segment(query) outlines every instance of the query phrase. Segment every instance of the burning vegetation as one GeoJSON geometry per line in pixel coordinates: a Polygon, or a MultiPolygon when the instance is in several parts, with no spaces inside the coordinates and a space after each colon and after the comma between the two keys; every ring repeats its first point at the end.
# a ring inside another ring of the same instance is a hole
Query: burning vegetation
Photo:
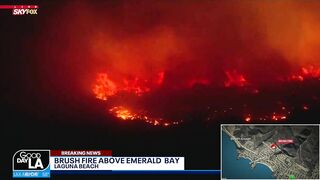
{"type": "Polygon", "coordinates": [[[120,106],[116,106],[109,109],[109,112],[118,118],[122,120],[132,120],[143,121],[152,125],[157,126],[163,126],[165,127],[173,125],[177,125],[181,123],[183,121],[175,121],[165,120],[161,118],[156,118],[148,116],[146,112],[134,112],[124,107],[120,106]]]}
{"type": "MultiPolygon", "coordinates": [[[[313,103],[318,100],[314,93],[312,98],[307,95],[308,98],[295,104],[290,105],[290,100],[282,98],[293,92],[291,89],[282,90],[277,88],[295,83],[297,79],[291,77],[302,77],[303,79],[299,78],[299,81],[310,80],[320,83],[318,72],[312,65],[308,68],[302,67],[301,74],[285,78],[289,80],[284,82],[280,80],[274,84],[279,84],[273,87],[273,92],[269,92],[268,88],[255,86],[248,82],[244,75],[240,74],[236,70],[230,71],[225,71],[226,77],[223,85],[219,86],[213,84],[206,80],[195,80],[195,78],[188,80],[179,87],[177,91],[184,92],[190,92],[184,100],[190,98],[191,100],[198,101],[195,97],[200,97],[200,101],[204,97],[208,97],[208,101],[199,102],[187,105],[190,110],[185,116],[191,115],[193,110],[198,108],[192,106],[196,106],[201,107],[202,113],[206,114],[205,121],[214,121],[220,118],[233,117],[243,117],[243,121],[247,123],[276,121],[283,122],[289,119],[293,111],[300,109],[305,111],[309,111],[309,102],[313,103]],[[220,95],[233,98],[235,102],[226,101],[220,95]],[[203,91],[195,95],[194,92],[199,88],[203,91]],[[210,97],[216,91],[220,91],[219,95],[210,97]],[[266,104],[266,106],[260,109],[260,103],[266,104]],[[252,102],[255,98],[258,101],[252,102]],[[237,100],[234,96],[238,96],[237,100]]],[[[165,72],[161,71],[155,78],[141,80],[137,76],[131,80],[124,78],[122,81],[116,82],[108,78],[107,73],[100,73],[98,74],[92,90],[97,99],[105,101],[112,97],[121,99],[120,93],[126,93],[130,96],[134,96],[143,100],[145,96],[157,96],[158,91],[164,91],[168,98],[177,96],[172,94],[172,89],[166,85],[165,72]]],[[[118,104],[114,105],[109,105],[108,112],[121,120],[142,121],[151,125],[164,127],[181,124],[183,120],[170,120],[160,117],[154,118],[147,109],[151,109],[154,107],[146,107],[136,111],[118,104]]],[[[168,109],[172,107],[171,103],[166,105],[168,109]]],[[[182,101],[178,98],[171,100],[176,101],[182,101]]],[[[142,101],[138,101],[133,103],[134,104],[142,101]]]]}
{"type": "Polygon", "coordinates": [[[76,90],[82,90],[86,95],[89,89],[93,96],[105,107],[107,112],[120,120],[141,121],[156,125],[174,125],[174,121],[183,124],[190,122],[226,122],[230,119],[238,118],[247,123],[290,121],[297,112],[308,113],[319,107],[320,89],[320,1],[312,1],[308,3],[301,1],[194,1],[105,1],[97,5],[81,2],[65,4],[63,9],[43,28],[49,33],[57,36],[50,41],[41,42],[41,52],[45,54],[44,61],[50,65],[42,71],[53,77],[49,80],[57,87],[75,86],[73,82],[78,83],[80,88],[69,87],[71,94],[76,90]],[[56,26],[57,17],[61,23],[67,26],[56,26]],[[59,75],[55,72],[59,68],[59,75]]]}
{"type": "Polygon", "coordinates": [[[300,73],[299,71],[296,75],[292,75],[289,79],[290,80],[302,81],[310,79],[315,79],[320,80],[320,68],[318,67],[317,67],[310,65],[311,66],[303,67],[302,66],[300,73]]]}

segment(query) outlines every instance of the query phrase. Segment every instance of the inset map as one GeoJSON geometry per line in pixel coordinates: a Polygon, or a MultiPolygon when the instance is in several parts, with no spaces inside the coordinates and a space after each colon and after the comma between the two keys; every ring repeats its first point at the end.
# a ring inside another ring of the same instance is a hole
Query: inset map
{"type": "Polygon", "coordinates": [[[319,179],[319,125],[302,125],[280,124],[243,124],[233,125],[225,124],[221,126],[221,153],[222,179],[319,179]]]}

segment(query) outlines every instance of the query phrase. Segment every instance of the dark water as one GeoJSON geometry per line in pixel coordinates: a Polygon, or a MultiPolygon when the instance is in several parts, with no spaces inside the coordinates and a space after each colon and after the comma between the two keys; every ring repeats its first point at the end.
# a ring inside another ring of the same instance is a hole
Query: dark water
{"type": "Polygon", "coordinates": [[[262,164],[257,164],[255,168],[253,169],[252,169],[248,159],[241,158],[238,160],[235,158],[237,157],[236,146],[235,144],[225,132],[223,132],[222,135],[222,148],[223,146],[222,153],[222,178],[235,179],[275,179],[272,175],[272,171],[266,166],[262,164]]]}

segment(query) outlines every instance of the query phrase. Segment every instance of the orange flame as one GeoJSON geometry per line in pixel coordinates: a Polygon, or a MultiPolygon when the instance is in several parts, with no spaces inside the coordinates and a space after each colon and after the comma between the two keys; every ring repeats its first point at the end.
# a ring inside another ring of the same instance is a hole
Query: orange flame
{"type": "Polygon", "coordinates": [[[92,90],[96,97],[97,98],[101,100],[106,100],[110,97],[117,94],[117,93],[122,91],[124,92],[133,93],[139,96],[150,91],[152,87],[159,86],[163,83],[164,77],[164,72],[160,72],[158,75],[157,79],[153,80],[141,79],[137,77],[131,78],[124,78],[122,82],[116,82],[110,79],[107,73],[100,73],[98,74],[94,85],[93,86],[92,90]]]}
{"type": "Polygon", "coordinates": [[[176,125],[181,123],[181,121],[171,121],[165,120],[161,118],[156,118],[147,116],[145,113],[141,112],[134,112],[122,106],[116,106],[112,108],[108,111],[116,117],[122,120],[138,120],[143,121],[152,125],[157,126],[161,126],[168,127],[166,126],[176,125]]]}
{"type": "Polygon", "coordinates": [[[117,107],[114,107],[108,110],[110,111],[110,112],[120,119],[125,120],[133,120],[138,117],[136,116],[138,115],[133,114],[127,109],[126,109],[121,106],[117,107]]]}
{"type": "Polygon", "coordinates": [[[252,117],[249,116],[245,117],[245,121],[248,122],[252,121],[251,120],[251,118],[252,117]]]}
{"type": "Polygon", "coordinates": [[[95,85],[93,87],[93,91],[96,96],[96,98],[103,100],[107,100],[108,98],[108,97],[112,96],[117,93],[117,87],[113,81],[109,79],[107,74],[105,73],[102,73],[98,74],[95,85]]]}

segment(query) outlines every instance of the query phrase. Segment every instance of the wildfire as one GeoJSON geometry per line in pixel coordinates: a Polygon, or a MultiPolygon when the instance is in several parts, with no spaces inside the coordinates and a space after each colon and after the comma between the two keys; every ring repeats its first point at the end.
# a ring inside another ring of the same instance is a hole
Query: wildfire
{"type": "Polygon", "coordinates": [[[288,79],[299,81],[304,81],[306,79],[316,79],[320,80],[320,68],[316,68],[315,66],[309,65],[311,66],[303,67],[302,67],[300,72],[298,74],[294,75],[293,75],[288,79]]]}
{"type": "Polygon", "coordinates": [[[156,82],[158,85],[162,85],[164,80],[164,76],[165,74],[163,71],[158,73],[158,77],[156,81],[156,82]]]}
{"type": "Polygon", "coordinates": [[[271,119],[275,121],[282,120],[286,120],[287,118],[287,116],[286,115],[276,114],[274,113],[271,118],[271,119]]]}
{"type": "Polygon", "coordinates": [[[241,87],[246,86],[248,83],[245,77],[243,76],[245,75],[240,74],[235,70],[231,71],[226,71],[225,73],[227,77],[227,79],[224,83],[225,87],[232,87],[230,86],[241,87]]]}
{"type": "Polygon", "coordinates": [[[115,116],[116,117],[122,120],[132,120],[143,121],[152,125],[157,126],[163,126],[165,127],[173,125],[177,125],[181,123],[183,121],[171,121],[165,120],[161,118],[156,118],[148,116],[147,116],[145,112],[134,112],[122,106],[116,106],[109,109],[109,112],[115,116]]]}
{"type": "Polygon", "coordinates": [[[309,66],[307,67],[303,67],[302,69],[302,73],[305,77],[316,78],[320,79],[320,68],[317,68],[313,66],[309,66]]]}
{"type": "Polygon", "coordinates": [[[126,109],[121,106],[117,107],[114,107],[108,110],[110,111],[110,112],[120,119],[125,120],[133,120],[138,117],[136,116],[138,115],[133,114],[127,109],[126,109]]]}
{"type": "Polygon", "coordinates": [[[157,79],[154,80],[154,82],[150,80],[142,79],[137,77],[131,78],[123,78],[123,80],[119,82],[110,79],[107,73],[100,73],[98,74],[94,85],[93,86],[92,90],[96,97],[97,98],[101,100],[106,100],[110,97],[120,92],[124,92],[131,93],[135,94],[139,96],[150,91],[152,86],[153,87],[158,86],[162,84],[163,82],[164,76],[164,72],[160,72],[158,75],[157,79]]]}
{"type": "MultiPolygon", "coordinates": [[[[109,78],[108,74],[104,73],[99,73],[97,76],[96,81],[94,85],[92,90],[96,97],[98,99],[106,101],[110,97],[115,95],[120,92],[125,92],[132,93],[139,96],[150,91],[152,87],[159,86],[163,84],[165,72],[160,72],[156,78],[152,80],[143,80],[137,77],[133,78],[124,78],[122,82],[115,82],[109,78]]],[[[110,107],[109,112],[116,117],[122,120],[140,120],[155,126],[162,126],[167,127],[173,125],[178,125],[183,121],[171,121],[165,120],[161,118],[155,118],[146,115],[145,111],[135,112],[126,108],[122,106],[115,106],[111,108],[110,107]]]]}
{"type": "Polygon", "coordinates": [[[274,112],[270,115],[266,115],[258,116],[260,115],[251,116],[251,114],[245,115],[244,117],[244,121],[247,122],[251,122],[253,120],[265,121],[267,120],[276,121],[280,121],[280,120],[284,121],[288,119],[288,117],[287,115],[291,114],[290,113],[290,111],[289,111],[285,113],[284,112],[278,113],[274,112]]]}
{"type": "Polygon", "coordinates": [[[252,121],[251,120],[251,118],[249,114],[246,118],[245,116],[245,121],[248,122],[252,121]]]}
{"type": "Polygon", "coordinates": [[[96,96],[96,98],[103,100],[107,100],[108,98],[108,97],[112,96],[117,93],[117,87],[113,81],[109,79],[107,74],[103,73],[99,74],[98,74],[95,85],[93,87],[93,91],[96,96]]]}
{"type": "MultiPolygon", "coordinates": [[[[121,92],[125,92],[137,97],[136,99],[144,101],[144,97],[150,98],[147,96],[142,96],[146,93],[150,92],[150,96],[152,91],[164,84],[165,78],[165,71],[161,71],[151,78],[147,79],[135,76],[125,77],[117,81],[113,79],[105,73],[100,73],[98,74],[92,90],[96,97],[101,100],[107,100],[111,97],[116,95],[121,92]]],[[[209,114],[207,118],[211,120],[228,117],[242,117],[244,122],[249,123],[256,121],[285,121],[289,119],[297,108],[285,102],[284,103],[280,103],[278,108],[271,107],[268,109],[260,111],[255,109],[253,104],[251,108],[246,105],[242,106],[224,104],[220,108],[218,104],[214,109],[204,110],[209,114]]],[[[153,126],[161,126],[166,127],[179,124],[183,121],[170,120],[159,117],[154,117],[144,109],[137,111],[133,109],[130,109],[120,105],[115,106],[111,104],[112,105],[108,105],[109,113],[121,120],[142,121],[153,126]]],[[[251,93],[249,97],[256,98],[260,98],[260,93],[262,96],[266,96],[264,89],[257,86],[257,88],[252,84],[248,82],[245,76],[236,70],[225,71],[226,79],[225,78],[223,88],[236,87],[245,89],[244,93],[251,93]]],[[[309,78],[318,78],[320,81],[320,68],[315,68],[314,66],[302,67],[301,72],[296,75],[284,79],[296,80],[303,81],[309,78]]],[[[180,90],[186,90],[182,88],[189,88],[192,92],[192,87],[197,84],[204,85],[200,87],[209,89],[216,86],[211,86],[211,80],[203,77],[199,78],[191,77],[181,84],[187,83],[187,87],[183,85],[180,90]]],[[[311,105],[305,103],[297,106],[304,111],[308,111],[311,105]]],[[[317,100],[317,96],[313,95],[313,99],[317,100]]],[[[265,101],[264,97],[261,101],[265,101]]],[[[231,94],[226,94],[227,96],[231,94]]]]}
{"type": "Polygon", "coordinates": [[[150,88],[145,84],[148,82],[147,80],[143,81],[136,77],[132,80],[124,79],[123,82],[124,85],[122,89],[119,90],[123,91],[130,92],[135,94],[139,96],[142,95],[142,94],[150,91],[150,88]]]}

